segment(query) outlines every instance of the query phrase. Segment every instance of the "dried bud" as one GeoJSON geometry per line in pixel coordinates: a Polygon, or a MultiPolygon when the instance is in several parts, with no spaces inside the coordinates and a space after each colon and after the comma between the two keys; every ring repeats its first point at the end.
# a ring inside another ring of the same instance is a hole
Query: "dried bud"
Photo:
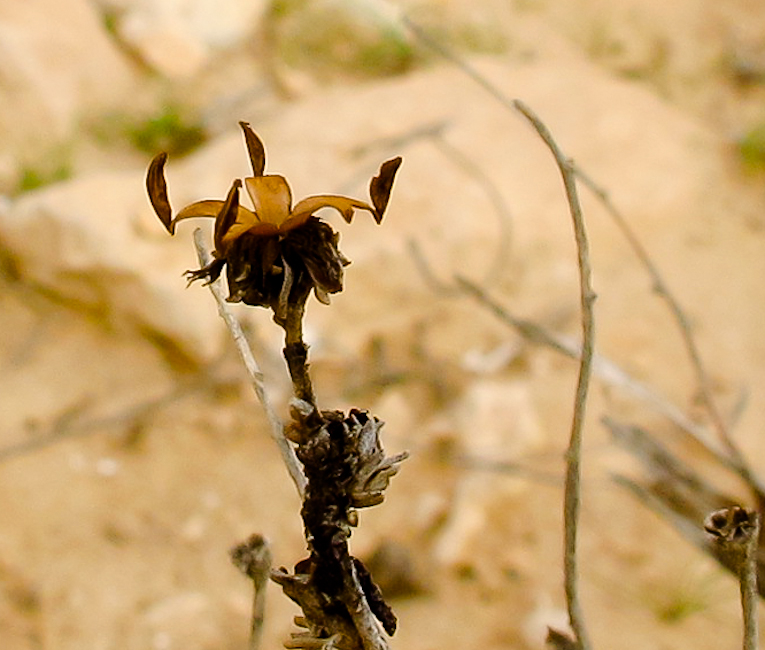
{"type": "Polygon", "coordinates": [[[714,537],[725,542],[742,543],[748,541],[752,533],[757,527],[756,519],[757,515],[754,511],[737,506],[733,506],[712,512],[705,520],[704,525],[705,531],[714,537]]]}

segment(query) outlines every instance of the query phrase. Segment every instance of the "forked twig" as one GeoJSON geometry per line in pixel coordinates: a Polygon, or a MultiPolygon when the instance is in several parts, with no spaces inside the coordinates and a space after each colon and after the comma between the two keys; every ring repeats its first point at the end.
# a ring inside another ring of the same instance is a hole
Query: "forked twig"
{"type": "MultiPolygon", "coordinates": [[[[277,445],[290,476],[302,498],[305,491],[306,480],[291,444],[284,435],[284,424],[276,412],[265,389],[264,377],[254,356],[240,324],[229,308],[224,296],[220,278],[208,285],[217,304],[219,313],[231,333],[241,358],[250,377],[252,386],[265,412],[269,425],[270,435],[277,445]]],[[[210,261],[210,255],[204,241],[201,229],[194,229],[194,241],[199,261],[202,267],[206,266],[210,261]]]]}
{"type": "MultiPolygon", "coordinates": [[[[655,290],[667,303],[680,331],[697,380],[701,397],[724,452],[715,446],[703,433],[701,427],[685,428],[702,446],[724,464],[735,469],[749,485],[755,494],[760,510],[765,513],[765,485],[751,469],[729,432],[729,428],[714,398],[709,377],[691,329],[687,315],[661,275],[645,249],[631,230],[627,222],[610,199],[607,192],[598,185],[580,168],[572,163],[572,171],[596,196],[604,206],[650,276],[655,290]]],[[[518,108],[499,88],[455,52],[429,36],[426,31],[405,15],[400,19],[419,40],[456,66],[504,107],[511,110],[518,108]]]]}
{"type": "MultiPolygon", "coordinates": [[[[593,356],[593,376],[604,382],[607,386],[621,389],[656,412],[664,416],[677,426],[702,443],[715,458],[735,470],[728,458],[715,447],[710,447],[703,443],[707,440],[706,429],[692,420],[675,404],[659,393],[652,387],[640,381],[609,358],[595,352],[593,356]]],[[[579,343],[550,331],[533,321],[515,315],[480,286],[462,275],[454,275],[458,289],[473,298],[492,313],[502,322],[511,327],[528,342],[547,347],[571,359],[577,360],[581,359],[581,347],[579,343]]],[[[427,268],[426,281],[432,284],[440,281],[433,278],[432,272],[427,268]]],[[[454,288],[436,284],[436,288],[444,292],[448,291],[455,292],[454,288]]],[[[419,267],[424,263],[421,257],[415,260],[419,267]]]]}
{"type": "Polygon", "coordinates": [[[754,492],[760,505],[765,504],[765,486],[752,470],[730,434],[729,428],[720,410],[711,388],[711,381],[697,344],[688,318],[684,310],[664,279],[645,248],[630,227],[627,221],[611,200],[607,192],[578,167],[574,165],[574,172],[584,185],[594,193],[621,232],[649,276],[654,290],[666,303],[677,324],[696,378],[701,398],[719,440],[727,457],[711,445],[704,437],[693,435],[700,442],[721,461],[727,460],[727,465],[732,466],[748,484],[754,492]]]}
{"type": "Polygon", "coordinates": [[[564,584],[570,624],[578,650],[587,650],[591,647],[586,630],[578,594],[577,549],[578,523],[580,507],[581,450],[586,403],[591,375],[594,346],[594,326],[593,303],[596,297],[592,288],[588,241],[581,208],[579,201],[573,164],[562,152],[545,125],[531,109],[517,99],[512,104],[532,125],[552,153],[560,170],[573,224],[578,258],[582,328],[582,347],[569,445],[566,457],[566,473],[564,503],[565,546],[564,551],[564,584]]]}

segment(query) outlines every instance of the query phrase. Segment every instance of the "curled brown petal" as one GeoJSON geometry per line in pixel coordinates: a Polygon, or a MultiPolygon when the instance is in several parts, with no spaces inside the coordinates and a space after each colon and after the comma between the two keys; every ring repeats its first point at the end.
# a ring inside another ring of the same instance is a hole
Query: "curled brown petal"
{"type": "MultiPolygon", "coordinates": [[[[172,221],[172,227],[174,230],[178,222],[188,219],[202,217],[216,219],[223,209],[225,202],[220,200],[212,200],[208,199],[193,203],[183,208],[172,221]]],[[[229,230],[225,238],[227,240],[231,240],[240,235],[248,229],[250,225],[258,223],[256,215],[250,210],[238,204],[236,222],[229,230]]]]}
{"type": "Polygon", "coordinates": [[[340,195],[315,195],[303,199],[296,204],[288,218],[281,226],[282,231],[291,230],[306,222],[314,212],[322,208],[333,208],[339,212],[346,222],[350,223],[357,209],[366,210],[375,215],[375,219],[379,222],[372,206],[363,201],[340,195]]]}
{"type": "Polygon", "coordinates": [[[167,160],[167,153],[163,152],[153,158],[147,171],[146,183],[147,191],[151,204],[155,212],[162,223],[171,235],[174,233],[174,225],[172,221],[172,210],[169,201],[166,182],[164,175],[164,166],[167,160]]]}
{"type": "Polygon", "coordinates": [[[225,247],[224,238],[230,229],[232,225],[236,222],[239,208],[239,190],[242,184],[241,179],[235,179],[224,203],[216,218],[214,230],[214,243],[216,251],[221,254],[225,255],[225,247]]]}
{"type": "Polygon", "coordinates": [[[261,140],[250,127],[249,123],[240,120],[239,124],[243,131],[247,148],[249,155],[253,171],[253,176],[262,176],[265,168],[265,149],[261,140]]]}
{"type": "Polygon", "coordinates": [[[396,174],[402,162],[402,158],[398,156],[383,163],[377,176],[373,177],[370,182],[370,197],[375,208],[374,218],[378,224],[381,222],[389,201],[390,195],[396,174]]]}

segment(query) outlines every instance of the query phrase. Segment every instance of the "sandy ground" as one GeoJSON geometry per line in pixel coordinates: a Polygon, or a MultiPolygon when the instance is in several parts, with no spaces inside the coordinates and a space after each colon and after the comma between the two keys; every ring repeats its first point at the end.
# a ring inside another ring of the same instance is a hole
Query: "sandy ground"
{"type": "MultiPolygon", "coordinates": [[[[240,147],[235,112],[263,110],[268,153],[300,188],[345,183],[365,191],[349,152],[355,146],[399,147],[406,160],[383,228],[361,221],[343,231],[343,249],[352,259],[346,291],[329,307],[311,306],[308,319],[320,403],[327,408],[366,407],[385,420],[386,448],[412,452],[381,506],[364,513],[352,547],[361,558],[391,548],[401,559],[380,566],[377,578],[395,593],[400,566],[418,589],[391,600],[401,620],[393,648],[539,648],[547,626],[566,626],[561,570],[563,457],[571,416],[577,365],[525,341],[469,298],[439,295],[418,270],[406,246],[416,239],[439,278],[466,272],[514,311],[566,336],[578,336],[576,265],[567,212],[556,170],[537,137],[458,67],[431,52],[403,74],[362,80],[350,72],[275,64],[269,71],[298,96],[285,101],[273,85],[265,99],[210,102],[213,126],[224,132],[206,153],[178,164],[178,184],[240,147]],[[442,119],[451,120],[445,143],[411,134],[442,119]],[[498,231],[492,191],[513,208],[507,231],[498,231]],[[510,231],[511,246],[493,267],[499,240],[510,231]],[[324,151],[308,161],[301,147],[324,151]]],[[[206,650],[246,648],[251,593],[229,560],[228,549],[255,531],[271,540],[275,565],[292,566],[304,553],[298,502],[211,298],[200,287],[190,288],[216,327],[201,354],[129,322],[129,300],[113,289],[85,304],[36,273],[45,264],[16,243],[0,277],[0,586],[0,644],[4,650],[206,650]]],[[[734,413],[745,398],[734,432],[755,468],[764,473],[765,374],[763,176],[744,172],[734,141],[763,118],[765,25],[760,6],[742,1],[711,9],[701,2],[573,2],[443,3],[411,15],[436,29],[438,11],[486,31],[489,51],[460,55],[507,95],[520,97],[544,116],[565,149],[610,192],[687,310],[724,413],[734,413]]],[[[675,425],[606,382],[595,382],[588,409],[581,542],[582,600],[596,648],[736,648],[740,629],[736,582],[611,481],[613,472],[631,472],[632,462],[613,446],[598,419],[608,413],[677,441],[675,425]]],[[[596,285],[598,350],[702,423],[706,422],[680,336],[648,279],[598,201],[583,191],[596,285]]],[[[144,155],[87,141],[76,153],[75,181],[105,166],[134,175],[134,196],[141,197],[144,155]]],[[[246,78],[250,53],[245,48],[228,63],[219,57],[178,91],[192,104],[246,78]]],[[[245,316],[278,406],[285,412],[286,396],[279,338],[264,312],[245,316]]],[[[298,610],[271,585],[263,648],[280,647],[298,610]]],[[[70,191],[62,183],[12,199],[17,207],[70,191]]],[[[177,275],[190,265],[188,239],[168,251],[177,275]]],[[[688,444],[680,448],[688,460],[703,466],[704,454],[688,444]]],[[[142,202],[141,223],[154,224],[142,202]]]]}

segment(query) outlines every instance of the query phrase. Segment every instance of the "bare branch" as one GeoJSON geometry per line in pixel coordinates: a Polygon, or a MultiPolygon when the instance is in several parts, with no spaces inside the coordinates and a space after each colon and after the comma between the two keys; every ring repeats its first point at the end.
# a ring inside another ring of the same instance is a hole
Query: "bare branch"
{"type": "MultiPolygon", "coordinates": [[[[726,464],[734,463],[737,471],[755,492],[761,511],[765,512],[765,485],[751,469],[730,434],[728,426],[720,411],[712,392],[710,379],[692,332],[688,317],[664,280],[645,249],[630,228],[627,222],[610,199],[606,191],[598,185],[582,170],[572,162],[571,170],[600,200],[617,225],[651,278],[656,292],[666,301],[682,335],[697,381],[702,399],[718,437],[730,458],[726,464]]],[[[419,26],[404,15],[402,21],[416,37],[440,55],[454,64],[509,111],[519,107],[513,102],[494,84],[455,52],[432,38],[419,26]]],[[[696,439],[719,459],[721,455],[704,436],[693,435],[696,439]]]]}
{"type": "MultiPolygon", "coordinates": [[[[252,386],[264,410],[269,423],[270,435],[277,445],[290,475],[301,497],[304,495],[306,481],[292,446],[284,435],[284,424],[277,414],[265,389],[264,377],[254,356],[240,324],[229,308],[224,296],[221,286],[221,280],[209,283],[209,288],[216,301],[219,313],[231,333],[241,358],[250,377],[252,386]]],[[[194,241],[199,261],[202,267],[206,266],[210,261],[210,256],[207,248],[203,240],[201,229],[196,229],[194,233],[194,241]]]]}
{"type": "Polygon", "coordinates": [[[758,650],[757,591],[757,554],[760,525],[760,519],[758,513],[738,506],[734,506],[713,512],[705,519],[704,528],[713,539],[713,544],[728,548],[729,553],[736,556],[742,604],[744,629],[743,640],[743,650],[758,650]]]}
{"type": "MultiPolygon", "coordinates": [[[[710,442],[707,430],[689,418],[682,410],[651,387],[638,380],[612,360],[596,352],[593,356],[592,374],[609,386],[621,389],[656,412],[664,416],[699,442],[719,461],[731,467],[730,462],[718,447],[710,442]]],[[[526,340],[532,343],[544,346],[572,359],[581,360],[581,347],[579,343],[549,331],[536,322],[516,316],[478,285],[461,275],[456,275],[455,280],[459,288],[493,313],[498,319],[511,327],[526,340]]],[[[428,283],[439,282],[426,267],[422,267],[425,261],[421,258],[417,261],[418,267],[426,268],[428,283]]],[[[443,291],[451,289],[447,286],[443,291]]]]}
{"type": "MultiPolygon", "coordinates": [[[[651,279],[654,290],[666,303],[679,329],[695,374],[701,398],[709,416],[718,438],[722,444],[736,470],[754,492],[761,506],[765,504],[765,486],[751,469],[730,434],[728,425],[722,415],[712,392],[710,379],[693,334],[689,320],[684,310],[670,289],[645,248],[630,227],[627,221],[611,200],[607,192],[593,181],[583,170],[574,165],[573,171],[586,187],[592,191],[601,202],[623,235],[651,279]]],[[[708,441],[697,438],[719,458],[719,451],[712,449],[708,441]]]]}
{"type": "Polygon", "coordinates": [[[449,48],[430,36],[426,31],[406,15],[402,15],[401,19],[404,25],[423,43],[429,47],[445,59],[451,62],[455,65],[499,102],[508,109],[512,111],[515,109],[514,102],[507,97],[494,85],[490,82],[463,58],[456,54],[449,48]]]}
{"type": "MultiPolygon", "coordinates": [[[[726,507],[737,501],[735,497],[722,491],[689,465],[671,453],[659,440],[640,428],[619,423],[609,418],[604,418],[603,422],[613,435],[615,442],[629,451],[642,464],[646,477],[639,482],[621,475],[612,477],[618,484],[628,489],[642,502],[675,528],[687,541],[714,558],[726,569],[735,574],[739,574],[740,556],[732,545],[714,544],[709,536],[704,534],[699,524],[709,512],[726,507]]],[[[760,596],[765,598],[765,557],[761,557],[758,562],[760,596]]]]}
{"type": "Polygon", "coordinates": [[[580,472],[584,417],[591,374],[594,345],[594,327],[593,304],[596,296],[592,288],[587,236],[576,186],[576,179],[572,162],[565,157],[547,128],[533,111],[517,99],[512,104],[532,125],[553,154],[562,176],[573,225],[578,257],[582,327],[582,348],[569,446],[566,456],[567,463],[564,502],[565,547],[564,554],[564,583],[570,623],[579,650],[588,650],[590,646],[579,601],[577,563],[577,539],[580,504],[580,472]]]}

